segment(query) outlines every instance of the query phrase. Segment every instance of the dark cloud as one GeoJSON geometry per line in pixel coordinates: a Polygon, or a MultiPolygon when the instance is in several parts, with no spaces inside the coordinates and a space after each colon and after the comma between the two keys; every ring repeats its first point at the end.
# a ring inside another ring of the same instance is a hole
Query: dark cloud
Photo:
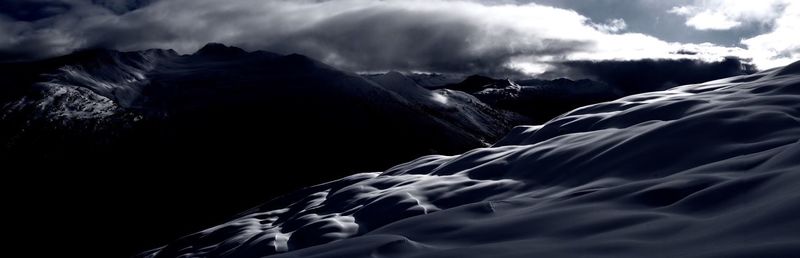
{"type": "Polygon", "coordinates": [[[5,62],[36,59],[60,55],[85,48],[104,47],[115,48],[125,42],[134,42],[138,45],[158,34],[147,33],[151,28],[146,28],[147,23],[136,24],[119,22],[126,12],[147,6],[158,0],[1,0],[0,5],[0,62],[5,62]]]}
{"type": "Polygon", "coordinates": [[[322,58],[343,68],[354,70],[417,70],[450,73],[462,73],[496,75],[518,72],[504,66],[515,56],[537,55],[546,56],[561,55],[587,48],[591,43],[577,40],[546,39],[521,47],[504,42],[518,38],[515,32],[509,32],[508,38],[484,38],[479,42],[469,41],[483,29],[479,23],[466,22],[459,17],[443,16],[438,13],[414,12],[406,10],[375,9],[363,10],[356,14],[346,13],[326,20],[318,26],[295,32],[283,39],[266,44],[267,49],[284,52],[298,52],[322,58]],[[474,50],[474,44],[488,44],[492,46],[478,52],[474,50]]]}
{"type": "Polygon", "coordinates": [[[121,14],[144,7],[159,0],[91,0],[92,3],[96,5],[102,6],[118,14],[121,14]]]}
{"type": "MultiPolygon", "coordinates": [[[[743,48],[727,48],[712,44],[694,44],[670,43],[651,36],[626,32],[639,30],[647,13],[602,0],[560,2],[573,4],[577,11],[533,4],[519,4],[512,1],[444,0],[381,0],[237,0],[233,1],[201,0],[50,0],[11,1],[15,11],[0,15],[0,61],[35,59],[68,53],[76,50],[100,47],[128,51],[153,48],[174,49],[181,53],[191,53],[209,42],[219,42],[252,50],[267,50],[286,54],[301,53],[341,68],[356,71],[376,71],[395,70],[452,73],[478,73],[488,75],[542,72],[547,63],[580,59],[600,60],[604,59],[679,58],[705,59],[745,53],[743,48]],[[590,19],[582,15],[584,11],[590,14],[590,19]]],[[[660,2],[651,0],[639,0],[629,6],[649,6],[639,2],[660,2]]],[[[557,7],[558,2],[540,1],[557,7]]]]}
{"type": "Polygon", "coordinates": [[[746,74],[751,74],[757,71],[755,66],[747,63],[736,57],[729,57],[717,62],[708,62],[687,59],[671,60],[661,60],[649,59],[630,61],[570,61],[557,64],[557,68],[547,74],[549,77],[588,78],[604,82],[617,87],[629,94],[665,89],[673,86],[706,82],[717,79],[746,74]]]}
{"type": "Polygon", "coordinates": [[[8,17],[14,20],[27,22],[39,20],[68,12],[72,8],[71,4],[62,1],[46,0],[4,0],[0,2],[0,14],[8,17]]]}
{"type": "Polygon", "coordinates": [[[76,8],[81,9],[85,8],[89,5],[93,5],[105,8],[118,14],[121,14],[144,7],[159,0],[4,0],[0,2],[0,14],[17,21],[32,22],[47,18],[68,13],[76,8]]]}
{"type": "Polygon", "coordinates": [[[695,55],[699,54],[698,52],[689,50],[682,49],[677,51],[676,50],[675,54],[684,55],[695,55]]]}
{"type": "Polygon", "coordinates": [[[254,50],[259,49],[285,53],[302,53],[344,69],[362,71],[405,70],[456,73],[478,73],[490,75],[519,73],[509,65],[515,57],[531,57],[562,56],[591,47],[594,42],[589,38],[581,38],[547,31],[549,26],[538,21],[559,19],[569,27],[568,31],[584,30],[594,33],[604,33],[585,23],[583,17],[567,10],[538,7],[525,7],[524,11],[534,11],[538,16],[518,24],[504,15],[523,16],[528,13],[507,7],[502,9],[467,1],[395,1],[387,2],[356,0],[330,1],[315,1],[245,0],[226,3],[208,0],[127,1],[96,0],[71,3],[71,10],[51,18],[21,25],[13,31],[5,31],[14,40],[4,45],[0,41],[0,57],[7,59],[30,59],[67,53],[73,50],[99,47],[127,50],[154,48],[172,48],[185,53],[191,52],[208,42],[221,42],[254,50]],[[136,8],[141,8],[134,12],[125,12],[136,8]]]}
{"type": "Polygon", "coordinates": [[[27,60],[38,57],[44,57],[56,55],[63,52],[57,51],[59,47],[56,43],[50,41],[50,36],[43,32],[44,33],[35,33],[36,35],[30,35],[25,37],[14,45],[13,48],[0,49],[0,62],[8,62],[22,60],[27,60]]]}

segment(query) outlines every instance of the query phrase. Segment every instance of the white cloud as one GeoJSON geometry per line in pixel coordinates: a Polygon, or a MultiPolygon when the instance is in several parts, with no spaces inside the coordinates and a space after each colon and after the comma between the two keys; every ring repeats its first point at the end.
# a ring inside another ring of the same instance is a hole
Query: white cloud
{"type": "Polygon", "coordinates": [[[800,60],[800,4],[795,3],[786,6],[781,17],[775,20],[774,28],[771,32],[747,39],[742,41],[756,59],[754,60],[763,68],[768,68],[787,65],[792,62],[800,60]]]}
{"type": "Polygon", "coordinates": [[[699,30],[727,30],[739,26],[743,23],[732,19],[724,14],[719,12],[708,11],[704,11],[699,13],[695,14],[686,21],[686,24],[695,28],[699,30]]]}
{"type": "Polygon", "coordinates": [[[743,25],[749,23],[770,23],[779,17],[783,8],[791,3],[791,0],[765,0],[753,1],[731,0],[695,0],[693,4],[681,6],[675,6],[667,12],[687,17],[686,25],[699,30],[729,30],[743,25]]]}
{"type": "Polygon", "coordinates": [[[531,73],[541,72],[549,62],[586,59],[595,60],[630,60],[648,58],[691,58],[709,60],[719,60],[728,55],[742,53],[741,48],[727,48],[710,44],[694,45],[666,42],[651,36],[635,33],[622,33],[628,25],[621,19],[612,19],[602,23],[596,23],[575,11],[534,4],[519,4],[502,1],[489,4],[470,1],[444,0],[386,0],[286,1],[242,0],[223,4],[208,0],[174,0],[163,2],[141,10],[141,16],[155,20],[179,35],[165,42],[151,42],[153,47],[178,47],[179,51],[190,52],[210,40],[245,46],[252,49],[267,49],[284,52],[298,52],[310,55],[337,66],[355,69],[395,69],[412,68],[417,70],[458,69],[468,69],[473,66],[490,65],[531,73]],[[679,49],[698,49],[698,55],[690,56],[675,54],[679,49]],[[223,17],[215,11],[195,11],[200,10],[220,10],[209,5],[220,5],[227,15],[223,17]]]}
{"type": "Polygon", "coordinates": [[[619,18],[617,19],[611,19],[606,22],[607,23],[596,24],[592,24],[593,27],[603,32],[611,33],[615,33],[620,32],[626,29],[627,28],[627,24],[624,19],[619,18]]]}
{"type": "Polygon", "coordinates": [[[675,6],[668,11],[668,13],[678,14],[679,15],[688,16],[695,12],[695,8],[694,8],[690,6],[675,6]]]}
{"type": "Polygon", "coordinates": [[[750,38],[742,39],[741,43],[747,47],[739,54],[753,59],[753,62],[763,69],[786,65],[800,59],[800,2],[792,0],[769,0],[751,1],[729,0],[697,0],[691,5],[674,7],[667,12],[688,17],[685,24],[699,30],[726,30],[749,24],[757,24],[771,28],[770,32],[750,38]]]}

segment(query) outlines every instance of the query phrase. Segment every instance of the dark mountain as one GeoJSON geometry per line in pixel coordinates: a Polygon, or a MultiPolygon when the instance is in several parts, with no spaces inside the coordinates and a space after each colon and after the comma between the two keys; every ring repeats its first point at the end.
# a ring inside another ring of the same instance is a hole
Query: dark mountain
{"type": "Polygon", "coordinates": [[[452,84],[460,82],[464,80],[466,76],[458,74],[431,73],[430,73],[407,73],[406,76],[413,80],[418,84],[423,87],[431,89],[436,89],[440,88],[445,85],[452,84]]]}
{"type": "Polygon", "coordinates": [[[561,63],[558,68],[541,75],[547,77],[568,75],[572,77],[589,78],[615,86],[627,95],[668,89],[680,85],[699,83],[728,77],[752,74],[758,71],[756,67],[748,61],[737,57],[728,56],[718,61],[709,62],[691,59],[645,59],[637,60],[569,61],[561,63]]]}
{"type": "Polygon", "coordinates": [[[461,91],[469,93],[474,93],[486,89],[493,89],[504,88],[515,85],[513,81],[506,79],[496,79],[480,75],[473,75],[466,78],[462,81],[457,83],[449,84],[442,86],[444,88],[461,91]]]}
{"type": "Polygon", "coordinates": [[[420,87],[413,91],[401,91],[385,88],[386,83],[375,83],[353,74],[345,73],[301,55],[295,54],[284,56],[266,52],[249,53],[237,48],[210,43],[192,55],[181,56],[169,51],[153,50],[138,52],[120,52],[105,50],[92,50],[61,58],[26,65],[35,69],[23,71],[27,76],[9,86],[2,112],[5,118],[2,122],[12,129],[5,133],[4,157],[64,160],[71,154],[99,156],[105,159],[113,159],[121,155],[109,153],[107,147],[122,153],[146,151],[150,153],[170,153],[168,160],[203,157],[215,159],[247,161],[261,154],[249,150],[256,147],[281,146],[284,141],[319,144],[320,151],[345,145],[353,147],[352,153],[335,152],[328,155],[329,165],[347,170],[380,168],[397,161],[428,153],[451,153],[478,146],[483,142],[494,140],[507,131],[509,126],[505,118],[487,109],[465,115],[448,109],[447,105],[433,105],[449,101],[449,97],[420,87]],[[86,140],[84,149],[65,152],[39,145],[74,145],[58,143],[66,140],[59,133],[77,133],[92,137],[107,131],[120,132],[116,127],[123,125],[125,134],[86,140]],[[462,122],[473,119],[472,115],[483,116],[480,123],[464,126],[462,122]],[[52,134],[24,133],[30,130],[47,130],[56,129],[52,134]],[[227,153],[209,153],[217,147],[227,149],[227,153]],[[432,112],[449,113],[453,116],[431,116],[432,112]],[[88,123],[95,127],[89,131],[84,130],[88,123]],[[80,130],[70,130],[72,125],[84,128],[80,130]],[[328,133],[320,135],[321,128],[328,133]]]}
{"type": "Polygon", "coordinates": [[[444,121],[449,121],[457,130],[476,135],[486,135],[498,138],[509,125],[517,125],[531,122],[525,117],[513,112],[493,108],[471,95],[460,91],[445,89],[426,89],[410,77],[398,72],[391,72],[384,74],[364,76],[374,82],[406,99],[407,101],[423,108],[430,117],[444,121]]]}
{"type": "Polygon", "coordinates": [[[479,75],[474,75],[468,77],[459,83],[449,84],[441,86],[443,88],[467,92],[476,97],[482,102],[498,109],[514,112],[526,116],[535,123],[540,124],[568,111],[582,106],[616,99],[624,95],[619,89],[605,83],[589,80],[581,80],[575,81],[563,78],[552,80],[531,79],[515,81],[504,79],[496,79],[479,75]]]}
{"type": "MultiPolygon", "coordinates": [[[[479,75],[474,75],[456,83],[443,83],[428,88],[445,88],[467,92],[493,107],[525,115],[539,125],[568,111],[585,105],[609,101],[628,95],[663,90],[679,85],[699,83],[734,76],[751,74],[757,71],[754,66],[734,57],[728,57],[718,62],[703,62],[689,59],[669,60],[657,60],[649,59],[626,61],[570,61],[560,64],[558,68],[541,75],[543,77],[567,76],[592,79],[571,80],[562,78],[553,80],[534,79],[520,80],[497,79],[479,75]]],[[[420,75],[415,77],[424,82],[436,82],[448,76],[432,75],[420,75]]]]}
{"type": "Polygon", "coordinates": [[[433,92],[415,85],[402,85],[404,78],[395,74],[369,80],[355,74],[344,72],[299,54],[281,55],[262,51],[252,52],[219,44],[210,44],[191,55],[181,55],[169,50],[122,52],[107,50],[87,50],[70,55],[36,62],[0,65],[0,76],[8,80],[0,88],[0,160],[10,166],[21,165],[35,172],[22,175],[18,183],[35,186],[39,176],[52,177],[59,184],[30,188],[70,193],[48,201],[76,212],[62,219],[75,220],[78,227],[63,230],[89,231],[96,236],[105,236],[93,243],[109,249],[133,252],[221,220],[232,213],[287,191],[360,171],[376,171],[425,154],[451,154],[486,145],[505,134],[518,117],[506,112],[498,112],[469,95],[448,91],[433,92]]]}
{"type": "Polygon", "coordinates": [[[564,78],[553,80],[523,80],[513,85],[502,88],[491,88],[473,93],[480,100],[496,108],[513,111],[527,116],[536,123],[540,124],[578,107],[613,100],[624,95],[618,90],[607,84],[589,80],[582,80],[574,81],[564,78]]]}

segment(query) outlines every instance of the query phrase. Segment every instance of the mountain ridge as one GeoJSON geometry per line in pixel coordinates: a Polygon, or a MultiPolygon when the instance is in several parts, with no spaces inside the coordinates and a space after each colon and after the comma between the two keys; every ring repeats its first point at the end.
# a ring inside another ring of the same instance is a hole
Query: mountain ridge
{"type": "MultiPolygon", "coordinates": [[[[255,204],[263,198],[348,174],[352,171],[378,170],[423,154],[450,154],[474,147],[484,146],[509,130],[513,121],[503,113],[493,111],[482,104],[445,96],[450,106],[431,101],[424,105],[410,100],[418,97],[399,94],[356,74],[342,71],[302,55],[278,55],[263,51],[249,52],[221,45],[210,45],[199,54],[182,55],[166,50],[123,52],[111,50],[93,50],[57,58],[21,64],[1,65],[0,76],[12,80],[0,89],[0,160],[6,164],[44,171],[79,171],[54,175],[72,184],[48,186],[50,192],[61,188],[65,194],[55,198],[87,209],[66,217],[87,226],[73,230],[134,239],[130,241],[115,241],[113,237],[96,240],[105,248],[130,253],[227,218],[230,214],[255,204]],[[106,225],[115,223],[113,217],[103,217],[99,207],[121,215],[129,221],[120,227],[129,233],[122,234],[106,225]],[[90,175],[113,176],[107,185],[99,185],[77,179],[90,175]],[[176,226],[168,222],[193,212],[203,213],[176,226]],[[109,203],[82,191],[97,192],[117,201],[109,203]],[[233,183],[241,178],[251,178],[246,188],[233,183]],[[294,170],[290,173],[269,164],[286,164],[294,170]],[[306,162],[307,155],[316,155],[315,162],[306,162]],[[240,195],[253,196],[234,200],[227,198],[240,195]],[[469,116],[459,113],[461,109],[472,110],[469,116]],[[150,214],[149,210],[160,210],[159,214],[150,214]],[[206,202],[211,202],[214,208],[206,208],[206,202]],[[257,194],[255,189],[270,188],[257,194]]],[[[18,181],[38,186],[36,174],[22,174],[18,181]]]]}

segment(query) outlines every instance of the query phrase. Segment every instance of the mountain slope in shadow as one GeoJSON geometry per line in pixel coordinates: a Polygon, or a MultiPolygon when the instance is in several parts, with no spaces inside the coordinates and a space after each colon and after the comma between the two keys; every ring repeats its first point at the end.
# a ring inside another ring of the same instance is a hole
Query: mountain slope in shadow
{"type": "MultiPolygon", "coordinates": [[[[288,191],[351,174],[355,171],[376,171],[427,154],[453,154],[492,143],[511,129],[514,117],[496,111],[468,96],[433,93],[427,89],[399,90],[329,66],[299,54],[283,55],[261,51],[251,52],[219,44],[209,44],[192,55],[180,55],[170,50],[123,52],[108,50],[88,50],[61,57],[26,63],[0,64],[0,77],[8,80],[0,88],[0,160],[9,167],[25,167],[13,182],[26,187],[31,196],[40,196],[37,192],[60,192],[59,196],[37,197],[25,204],[51,203],[55,208],[74,211],[64,215],[64,230],[105,237],[70,245],[70,249],[96,246],[90,251],[106,256],[133,252],[199,229],[203,225],[222,222],[231,214],[288,191]]],[[[37,208],[21,209],[21,217],[37,218],[44,215],[37,208]]]]}
{"type": "MultiPolygon", "coordinates": [[[[467,132],[455,125],[472,118],[456,113],[431,119],[429,113],[446,107],[419,103],[418,95],[432,95],[425,89],[396,93],[359,76],[343,72],[298,54],[285,56],[264,52],[249,53],[240,49],[211,43],[193,55],[181,56],[169,51],[155,50],[136,52],[119,52],[107,50],[95,50],[30,65],[34,71],[25,71],[29,76],[9,87],[3,111],[6,128],[4,157],[67,160],[72,152],[84,156],[97,156],[100,161],[147,151],[154,158],[163,161],[185,158],[192,160],[208,158],[245,162],[254,155],[249,149],[270,146],[284,146],[283,152],[303,153],[306,149],[292,150],[293,146],[315,143],[322,152],[331,151],[326,159],[329,165],[346,169],[373,169],[426,153],[452,153],[479,146],[485,141],[494,141],[510,128],[505,118],[478,112],[485,124],[476,125],[480,129],[467,132]],[[79,140],[84,144],[73,144],[58,132],[70,131],[71,125],[82,129],[67,133],[88,134],[79,140]],[[78,146],[82,148],[69,151],[53,149],[48,145],[78,146]],[[336,150],[345,145],[352,146],[351,152],[344,154],[336,150]],[[224,153],[212,153],[216,149],[226,149],[224,153]],[[23,131],[37,131],[37,133],[19,133],[23,131]],[[158,158],[168,154],[172,157],[162,159],[158,158]],[[114,133],[122,135],[95,136],[114,133]]],[[[21,78],[7,73],[6,77],[21,78]]]]}

